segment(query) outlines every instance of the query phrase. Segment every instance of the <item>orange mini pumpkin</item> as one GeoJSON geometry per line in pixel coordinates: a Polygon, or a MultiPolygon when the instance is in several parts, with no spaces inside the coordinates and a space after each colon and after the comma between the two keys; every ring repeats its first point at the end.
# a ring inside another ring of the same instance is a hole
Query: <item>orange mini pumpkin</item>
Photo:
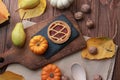
{"type": "Polygon", "coordinates": [[[30,41],[29,46],[31,51],[36,54],[44,54],[48,47],[48,42],[45,37],[44,37],[40,35],[36,35],[38,36],[34,36],[30,41]]]}
{"type": "Polygon", "coordinates": [[[60,80],[61,78],[61,71],[60,70],[56,65],[52,64],[49,64],[42,69],[41,77],[42,79],[40,80],[60,80]]]}

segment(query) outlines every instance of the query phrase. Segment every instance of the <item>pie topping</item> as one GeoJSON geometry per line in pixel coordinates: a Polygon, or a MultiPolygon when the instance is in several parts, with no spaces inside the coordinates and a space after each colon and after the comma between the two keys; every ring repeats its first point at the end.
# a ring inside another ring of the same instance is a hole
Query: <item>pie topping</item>
{"type": "Polygon", "coordinates": [[[52,23],[51,23],[49,27],[48,28],[48,33],[47,31],[49,39],[55,43],[60,44],[64,43],[65,42],[68,40],[71,34],[71,30],[69,26],[66,22],[62,21],[56,21],[52,23]]]}

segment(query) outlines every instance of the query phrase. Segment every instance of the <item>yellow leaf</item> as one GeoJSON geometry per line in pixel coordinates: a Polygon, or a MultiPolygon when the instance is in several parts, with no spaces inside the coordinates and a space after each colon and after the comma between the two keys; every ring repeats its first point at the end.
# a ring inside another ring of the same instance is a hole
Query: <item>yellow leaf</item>
{"type": "MultiPolygon", "coordinates": [[[[40,4],[36,7],[32,9],[21,9],[19,11],[20,18],[22,19],[23,16],[26,11],[26,13],[24,19],[32,18],[37,17],[43,14],[46,8],[46,0],[40,0],[40,4]]],[[[19,6],[21,1],[23,0],[18,0],[18,7],[20,8],[20,6],[19,6]]]]}
{"type": "Polygon", "coordinates": [[[14,73],[10,71],[6,71],[2,74],[0,74],[0,80],[24,80],[24,77],[21,75],[14,73]]]}
{"type": "Polygon", "coordinates": [[[110,58],[114,56],[115,54],[115,50],[116,46],[113,41],[113,40],[108,38],[103,37],[99,38],[91,38],[87,40],[87,48],[81,51],[83,52],[81,53],[83,58],[92,59],[90,60],[95,59],[101,59],[110,58]],[[93,46],[97,48],[98,52],[96,55],[90,54],[88,49],[91,47],[92,46],[93,46]]]}

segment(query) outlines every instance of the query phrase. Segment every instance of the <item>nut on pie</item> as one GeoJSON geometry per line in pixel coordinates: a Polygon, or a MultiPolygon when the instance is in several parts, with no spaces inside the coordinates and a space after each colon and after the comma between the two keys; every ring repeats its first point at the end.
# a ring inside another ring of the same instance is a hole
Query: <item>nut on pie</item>
{"type": "Polygon", "coordinates": [[[60,21],[55,21],[53,22],[49,25],[47,33],[50,40],[55,43],[60,44],[61,44],[67,41],[69,38],[71,34],[71,30],[69,26],[66,22],[62,21],[58,20],[60,21]]]}

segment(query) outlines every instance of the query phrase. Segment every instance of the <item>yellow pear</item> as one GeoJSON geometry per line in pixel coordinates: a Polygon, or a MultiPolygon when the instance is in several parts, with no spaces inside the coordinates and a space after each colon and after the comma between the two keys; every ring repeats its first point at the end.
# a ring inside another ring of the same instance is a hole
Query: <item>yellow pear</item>
{"type": "Polygon", "coordinates": [[[22,0],[20,4],[20,9],[30,9],[34,8],[38,5],[40,4],[40,0],[22,0]]]}
{"type": "Polygon", "coordinates": [[[19,22],[19,24],[18,22],[12,32],[12,36],[11,36],[13,44],[18,47],[22,47],[24,45],[26,37],[26,34],[24,30],[24,26],[23,26],[22,22],[19,22]]]}

